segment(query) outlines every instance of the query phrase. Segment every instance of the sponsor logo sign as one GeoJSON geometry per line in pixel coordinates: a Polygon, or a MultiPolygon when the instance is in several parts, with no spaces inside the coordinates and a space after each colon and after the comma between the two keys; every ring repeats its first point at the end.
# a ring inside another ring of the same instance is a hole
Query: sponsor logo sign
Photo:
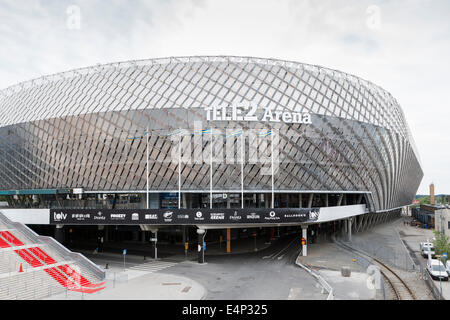
{"type": "Polygon", "coordinates": [[[242,216],[237,213],[239,212],[235,211],[234,211],[233,215],[231,215],[230,214],[229,219],[234,221],[238,221],[242,219],[242,216]]]}
{"type": "Polygon", "coordinates": [[[315,210],[313,210],[309,211],[309,213],[308,217],[310,221],[317,221],[319,217],[319,210],[317,209],[315,210]]]}
{"type": "Polygon", "coordinates": [[[100,210],[98,213],[93,216],[94,218],[94,220],[106,220],[106,216],[104,215],[103,214],[100,210]]]}
{"type": "Polygon", "coordinates": [[[194,220],[198,221],[202,221],[204,220],[203,213],[204,212],[199,211],[198,210],[195,214],[194,220]]]}
{"type": "Polygon", "coordinates": [[[111,220],[119,220],[124,221],[126,217],[126,214],[120,213],[111,213],[110,216],[111,220]]]}
{"type": "Polygon", "coordinates": [[[173,211],[167,211],[163,213],[163,218],[165,222],[172,222],[173,218],[173,211]]]}
{"type": "Polygon", "coordinates": [[[225,218],[225,213],[210,213],[210,219],[213,220],[224,220],[225,218]]]}
{"type": "Polygon", "coordinates": [[[63,221],[67,218],[67,214],[65,214],[61,212],[59,213],[55,212],[54,211],[53,216],[54,221],[63,221]]]}
{"type": "Polygon", "coordinates": [[[90,219],[91,215],[89,213],[85,214],[81,213],[74,213],[76,214],[72,214],[71,217],[74,220],[80,221],[84,221],[90,219]]]}
{"type": "Polygon", "coordinates": [[[247,220],[258,220],[260,219],[260,215],[254,212],[250,212],[252,213],[246,215],[247,220]]]}
{"type": "Polygon", "coordinates": [[[139,214],[137,213],[132,213],[132,215],[131,219],[134,221],[138,221],[139,219],[139,214]]]}
{"type": "Polygon", "coordinates": [[[264,217],[265,220],[280,220],[280,218],[275,211],[273,211],[273,210],[269,212],[267,216],[264,217]]]}
{"type": "Polygon", "coordinates": [[[274,223],[301,223],[311,221],[317,221],[319,214],[319,209],[303,208],[281,208],[271,209],[259,208],[237,209],[208,209],[205,208],[201,209],[104,209],[100,210],[90,209],[50,209],[50,224],[64,224],[68,225],[73,224],[96,225],[130,225],[149,224],[195,225],[200,222],[203,224],[215,224],[252,223],[256,224],[261,223],[267,224],[274,223]]]}

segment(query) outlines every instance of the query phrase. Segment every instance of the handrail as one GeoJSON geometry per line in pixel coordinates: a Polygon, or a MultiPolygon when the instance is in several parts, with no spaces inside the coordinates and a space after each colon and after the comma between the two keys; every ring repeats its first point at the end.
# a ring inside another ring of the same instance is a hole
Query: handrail
{"type": "Polygon", "coordinates": [[[332,286],[321,276],[317,273],[313,271],[313,270],[302,264],[296,259],[296,264],[305,270],[310,274],[317,279],[318,283],[322,286],[322,288],[328,292],[327,300],[334,300],[334,290],[332,286]]]}
{"type": "Polygon", "coordinates": [[[80,253],[73,252],[68,249],[61,244],[52,237],[44,236],[39,235],[31,229],[25,225],[19,222],[14,222],[12,221],[0,212],[0,221],[6,225],[11,226],[20,231],[26,238],[32,242],[45,244],[62,256],[65,260],[72,260],[76,263],[85,268],[95,275],[102,281],[105,279],[106,275],[106,271],[105,271],[96,265],[90,260],[80,253]]]}

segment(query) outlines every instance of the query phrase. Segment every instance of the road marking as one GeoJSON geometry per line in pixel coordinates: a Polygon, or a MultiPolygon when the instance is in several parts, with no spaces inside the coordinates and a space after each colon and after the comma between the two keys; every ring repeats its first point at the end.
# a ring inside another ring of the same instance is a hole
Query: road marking
{"type": "Polygon", "coordinates": [[[300,294],[302,290],[302,288],[291,288],[289,294],[288,298],[286,299],[291,300],[292,300],[296,299],[300,297],[300,294]]]}
{"type": "Polygon", "coordinates": [[[288,245],[277,253],[272,257],[270,258],[273,260],[278,256],[289,248],[292,244],[293,243],[299,239],[295,238],[288,244],[288,245]]]}
{"type": "Polygon", "coordinates": [[[177,263],[172,262],[158,261],[152,261],[147,263],[139,264],[134,266],[129,268],[129,269],[134,270],[145,271],[151,273],[171,267],[177,264],[177,263]]]}

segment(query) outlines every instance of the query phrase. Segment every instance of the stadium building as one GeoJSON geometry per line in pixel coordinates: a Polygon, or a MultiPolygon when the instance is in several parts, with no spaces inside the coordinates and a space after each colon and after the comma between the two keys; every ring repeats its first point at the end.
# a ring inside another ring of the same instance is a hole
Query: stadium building
{"type": "Polygon", "coordinates": [[[411,204],[423,176],[418,153],[403,112],[396,100],[385,90],[366,80],[335,70],[289,61],[248,57],[209,56],[168,58],[115,63],[74,70],[25,82],[0,91],[0,194],[7,202],[7,207],[0,210],[11,219],[33,225],[50,225],[65,231],[67,227],[82,226],[103,230],[112,239],[119,226],[131,232],[131,238],[138,240],[138,232],[165,230],[163,226],[180,230],[178,226],[196,226],[198,230],[257,227],[286,226],[343,226],[350,232],[398,214],[402,207],[411,204]]]}

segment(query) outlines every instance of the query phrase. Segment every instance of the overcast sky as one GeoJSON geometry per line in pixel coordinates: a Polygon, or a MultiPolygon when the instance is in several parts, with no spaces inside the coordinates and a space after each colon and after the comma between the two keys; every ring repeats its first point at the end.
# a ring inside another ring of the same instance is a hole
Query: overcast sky
{"type": "Polygon", "coordinates": [[[44,75],[97,64],[134,59],[188,55],[241,55],[285,59],[324,66],[348,72],[374,82],[390,92],[402,106],[417,144],[425,175],[418,193],[428,193],[428,184],[435,182],[436,193],[450,193],[450,61],[450,0],[371,0],[147,0],[0,0],[0,88],[44,75]]]}

